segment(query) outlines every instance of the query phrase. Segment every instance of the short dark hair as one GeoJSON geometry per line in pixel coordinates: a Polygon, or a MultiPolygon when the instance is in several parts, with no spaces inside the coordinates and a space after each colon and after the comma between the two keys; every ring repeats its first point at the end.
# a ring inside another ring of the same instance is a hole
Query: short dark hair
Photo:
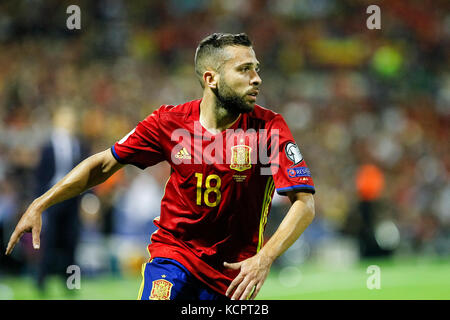
{"type": "Polygon", "coordinates": [[[250,47],[253,46],[247,34],[243,33],[236,34],[224,33],[213,33],[202,40],[199,44],[196,50],[194,62],[195,62],[195,72],[203,88],[203,74],[207,67],[211,66],[217,70],[219,70],[224,59],[219,59],[219,55],[223,52],[223,48],[227,46],[233,46],[238,45],[250,47]]]}

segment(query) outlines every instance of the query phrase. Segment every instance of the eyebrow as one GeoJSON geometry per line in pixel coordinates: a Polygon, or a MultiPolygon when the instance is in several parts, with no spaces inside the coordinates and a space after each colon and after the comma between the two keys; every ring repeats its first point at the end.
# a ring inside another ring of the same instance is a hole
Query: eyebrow
{"type": "MultiPolygon", "coordinates": [[[[246,66],[251,66],[255,65],[255,63],[251,62],[247,62],[242,64],[241,64],[237,66],[238,68],[246,66]]],[[[258,62],[257,61],[256,66],[256,68],[260,68],[260,63],[258,62]]]]}

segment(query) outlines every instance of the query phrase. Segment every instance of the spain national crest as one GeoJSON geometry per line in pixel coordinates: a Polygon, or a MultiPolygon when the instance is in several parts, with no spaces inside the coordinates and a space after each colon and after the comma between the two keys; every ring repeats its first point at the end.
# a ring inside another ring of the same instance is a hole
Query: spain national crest
{"type": "Polygon", "coordinates": [[[151,294],[149,299],[152,300],[170,300],[171,289],[172,289],[173,284],[170,282],[164,279],[160,279],[152,282],[152,289],[151,294]]]}
{"type": "Polygon", "coordinates": [[[251,148],[249,146],[245,145],[239,145],[231,147],[232,152],[230,168],[234,170],[240,171],[244,171],[251,168],[252,167],[251,162],[250,156],[251,152],[251,148]]]}

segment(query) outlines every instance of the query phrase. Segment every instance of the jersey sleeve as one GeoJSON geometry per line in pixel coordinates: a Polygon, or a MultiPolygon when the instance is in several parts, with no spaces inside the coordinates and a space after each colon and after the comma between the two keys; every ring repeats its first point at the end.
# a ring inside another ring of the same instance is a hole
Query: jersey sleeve
{"type": "Polygon", "coordinates": [[[141,122],[123,138],[111,147],[111,152],[117,161],[123,164],[131,164],[142,169],[157,164],[165,159],[160,142],[160,138],[159,115],[160,109],[158,109],[141,122]]]}
{"type": "Polygon", "coordinates": [[[276,151],[271,153],[271,170],[277,193],[280,195],[286,195],[290,191],[300,191],[315,194],[315,186],[309,169],[298,147],[288,126],[282,116],[278,114],[268,123],[269,147],[276,151]]]}

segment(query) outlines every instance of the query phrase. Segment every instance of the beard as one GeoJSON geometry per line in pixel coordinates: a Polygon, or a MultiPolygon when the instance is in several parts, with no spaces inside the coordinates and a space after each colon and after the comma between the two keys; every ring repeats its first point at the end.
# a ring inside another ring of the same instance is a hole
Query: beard
{"type": "Polygon", "coordinates": [[[224,82],[219,86],[212,90],[216,97],[216,103],[218,107],[227,110],[228,113],[235,115],[242,113],[248,113],[254,110],[254,103],[247,102],[245,99],[245,95],[243,96],[238,95],[235,91],[224,82]]]}

